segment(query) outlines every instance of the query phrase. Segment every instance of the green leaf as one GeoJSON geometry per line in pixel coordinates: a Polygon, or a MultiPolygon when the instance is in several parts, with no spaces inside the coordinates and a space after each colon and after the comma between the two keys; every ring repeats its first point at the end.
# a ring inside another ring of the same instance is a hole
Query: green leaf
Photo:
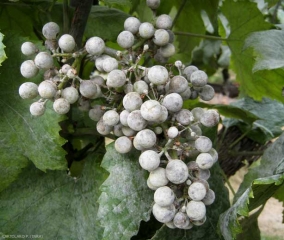
{"type": "MultiPolygon", "coordinates": [[[[175,31],[179,31],[197,34],[205,34],[206,30],[201,15],[201,11],[205,11],[212,22],[217,17],[218,1],[214,0],[213,1],[205,0],[193,0],[191,1],[186,1],[186,2],[178,18],[177,19],[173,29],[175,31]]],[[[179,35],[176,35],[176,39],[178,51],[174,58],[181,60],[185,63],[189,63],[191,60],[191,54],[194,48],[198,46],[202,39],[197,37],[191,37],[179,35]]],[[[176,8],[178,9],[183,5],[183,1],[179,0],[174,2],[176,8]]]]}
{"type": "MultiPolygon", "coordinates": [[[[278,101],[272,100],[268,98],[263,98],[262,101],[256,101],[250,98],[246,97],[239,100],[231,104],[233,106],[241,109],[244,111],[254,115],[258,117],[258,120],[254,121],[252,130],[246,135],[254,140],[258,142],[264,143],[278,136],[283,132],[282,130],[284,114],[284,105],[278,101]]],[[[245,121],[246,123],[246,119],[242,119],[245,121]]]]}
{"type": "Polygon", "coordinates": [[[251,169],[250,170],[245,176],[243,181],[238,191],[235,196],[235,200],[233,201],[237,201],[237,200],[250,185],[254,179],[259,178],[268,177],[277,173],[277,174],[281,174],[284,172],[277,172],[278,167],[281,162],[283,161],[284,157],[284,151],[283,147],[284,143],[284,132],[277,140],[266,149],[260,161],[260,162],[261,163],[256,166],[252,165],[251,169]]]}
{"type": "MultiPolygon", "coordinates": [[[[255,3],[247,1],[240,1],[236,2],[232,0],[224,2],[221,10],[229,22],[231,32],[226,42],[232,51],[232,60],[233,68],[237,75],[237,79],[240,83],[240,89],[244,95],[247,95],[257,100],[261,100],[262,97],[266,96],[283,102],[284,100],[281,94],[281,91],[284,84],[284,69],[279,69],[271,71],[260,71],[253,73],[252,70],[254,63],[254,55],[252,50],[250,49],[245,50],[243,49],[246,38],[253,32],[262,31],[270,29],[272,25],[266,22],[262,14],[258,9],[255,3]]],[[[226,35],[222,29],[219,30],[222,37],[226,37],[226,35]]]]}
{"type": "Polygon", "coordinates": [[[22,172],[19,179],[12,184],[0,194],[0,228],[5,234],[38,235],[43,235],[43,239],[68,239],[72,240],[85,239],[90,239],[101,240],[103,230],[99,225],[96,217],[98,208],[97,200],[100,194],[99,187],[108,175],[99,165],[103,155],[100,151],[89,155],[86,159],[83,175],[79,179],[74,179],[67,175],[65,171],[52,171],[45,173],[35,168],[32,164],[22,172]]]}
{"type": "Polygon", "coordinates": [[[1,32],[5,35],[6,35],[12,30],[22,36],[28,36],[31,38],[36,38],[36,36],[33,30],[33,26],[34,22],[31,16],[33,13],[30,6],[28,5],[23,6],[19,6],[19,4],[12,4],[11,2],[11,5],[3,3],[0,3],[0,12],[1,32]]]}
{"type": "Polygon", "coordinates": [[[261,213],[263,209],[264,208],[260,208],[259,210],[248,217],[241,220],[240,222],[243,232],[237,235],[237,240],[250,239],[260,239],[260,231],[258,225],[258,218],[261,213]]]}
{"type": "Polygon", "coordinates": [[[245,43],[244,48],[253,48],[254,52],[256,55],[256,61],[253,67],[253,71],[257,71],[267,69],[275,69],[280,68],[284,66],[284,53],[279,49],[283,49],[284,45],[283,39],[284,39],[284,30],[269,30],[265,31],[253,33],[246,39],[245,43]]]}
{"type": "Polygon", "coordinates": [[[238,233],[242,231],[241,227],[238,221],[238,216],[249,216],[249,211],[250,211],[265,203],[282,184],[284,179],[284,175],[275,175],[268,177],[255,179],[251,184],[238,199],[227,211],[220,215],[219,224],[220,230],[225,240],[235,239],[238,233]]]}
{"type": "Polygon", "coordinates": [[[171,229],[166,226],[164,226],[159,230],[157,232],[151,240],[202,240],[206,239],[207,240],[212,240],[221,239],[217,232],[217,226],[219,215],[227,209],[228,209],[230,205],[229,203],[228,192],[223,183],[221,171],[220,167],[216,164],[211,170],[211,176],[209,179],[209,183],[212,189],[216,194],[216,198],[214,203],[207,207],[207,219],[204,225],[200,226],[196,226],[189,230],[171,229]]]}
{"type": "Polygon", "coordinates": [[[147,186],[146,182],[147,176],[147,172],[141,169],[138,160],[139,155],[138,151],[133,151],[127,154],[122,155],[117,152],[116,151],[113,144],[109,144],[101,166],[106,169],[110,174],[107,180],[102,184],[101,189],[102,193],[99,199],[99,206],[98,217],[102,226],[104,227],[103,239],[123,240],[129,239],[139,231],[139,225],[141,220],[148,221],[150,217],[151,209],[151,205],[153,201],[153,193],[147,186]]]}
{"type": "Polygon", "coordinates": [[[115,42],[119,33],[123,30],[124,22],[127,17],[129,17],[129,15],[119,10],[111,8],[99,6],[93,6],[88,20],[85,33],[88,38],[93,36],[97,36],[102,38],[105,40],[109,40],[115,42]]]}
{"type": "Polygon", "coordinates": [[[55,113],[51,108],[52,103],[48,104],[47,112],[39,118],[31,116],[29,110],[29,106],[33,101],[21,99],[18,94],[19,87],[23,82],[30,81],[38,83],[42,81],[42,77],[39,75],[32,79],[24,79],[21,75],[19,70],[23,59],[20,50],[21,45],[26,39],[21,37],[16,34],[7,34],[4,40],[7,49],[6,53],[9,58],[5,61],[0,69],[1,78],[0,83],[0,112],[1,116],[0,121],[0,190],[3,190],[9,183],[16,179],[17,176],[28,163],[28,158],[35,163],[36,167],[44,171],[47,169],[66,169],[65,151],[61,147],[66,141],[59,136],[60,127],[58,123],[64,118],[55,113]]]}
{"type": "Polygon", "coordinates": [[[7,57],[4,50],[5,46],[3,43],[3,40],[4,36],[0,31],[0,66],[2,66],[1,63],[4,62],[7,57]]]}

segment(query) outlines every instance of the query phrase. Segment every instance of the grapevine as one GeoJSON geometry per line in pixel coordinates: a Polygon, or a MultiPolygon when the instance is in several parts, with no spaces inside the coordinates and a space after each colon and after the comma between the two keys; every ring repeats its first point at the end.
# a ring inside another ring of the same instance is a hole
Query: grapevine
{"type": "MultiPolygon", "coordinates": [[[[48,101],[53,102],[53,108],[56,113],[64,115],[77,106],[81,111],[88,111],[89,116],[95,123],[97,132],[101,135],[115,138],[114,146],[117,152],[124,154],[134,149],[141,151],[138,161],[141,167],[149,173],[147,184],[149,188],[155,191],[153,195],[154,202],[152,211],[156,219],[171,228],[190,229],[195,225],[200,227],[206,220],[206,207],[214,202],[215,194],[207,182],[210,176],[210,169],[218,159],[218,154],[209,138],[202,135],[202,127],[215,127],[219,122],[219,115],[217,111],[199,108],[189,109],[182,108],[184,101],[199,97],[206,102],[214,98],[214,90],[208,83],[208,77],[206,73],[194,66],[185,66],[181,61],[177,61],[173,64],[167,64],[168,59],[175,54],[175,47],[173,43],[173,32],[170,30],[174,22],[169,15],[164,14],[155,17],[155,22],[142,22],[134,17],[127,18],[124,23],[124,29],[117,37],[117,43],[122,50],[110,49],[101,37],[93,36],[87,40],[83,49],[77,49],[74,38],[70,34],[65,34],[59,37],[60,29],[56,23],[50,22],[43,26],[42,33],[46,40],[47,51],[40,52],[34,44],[30,42],[22,43],[21,52],[32,59],[23,62],[20,68],[22,76],[29,79],[34,78],[39,72],[43,72],[44,80],[37,85],[31,81],[22,84],[19,89],[19,95],[24,99],[39,99],[30,105],[30,113],[35,116],[43,116],[48,101]],[[95,67],[89,79],[81,79],[79,75],[82,59],[93,62],[95,67]],[[155,64],[151,66],[147,66],[146,58],[154,58],[155,64]],[[56,67],[59,63],[60,69],[56,67]]],[[[155,12],[161,1],[147,1],[147,5],[155,12]]]]}

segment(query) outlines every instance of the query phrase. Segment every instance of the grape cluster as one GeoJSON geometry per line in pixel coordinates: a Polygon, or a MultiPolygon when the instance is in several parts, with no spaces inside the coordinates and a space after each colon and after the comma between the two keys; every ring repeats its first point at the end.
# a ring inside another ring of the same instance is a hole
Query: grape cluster
{"type": "MultiPolygon", "coordinates": [[[[99,37],[95,36],[88,39],[83,49],[77,50],[75,40],[71,35],[65,34],[58,38],[60,30],[56,23],[50,22],[44,25],[42,33],[46,40],[45,45],[48,51],[40,52],[34,44],[30,42],[23,43],[21,50],[23,54],[34,58],[24,61],[21,66],[21,74],[26,78],[31,78],[37,75],[39,71],[44,70],[44,80],[38,85],[32,82],[23,83],[19,89],[20,96],[24,99],[33,99],[39,96],[39,100],[30,105],[30,113],[35,116],[43,115],[47,101],[52,101],[54,111],[59,114],[66,114],[74,106],[83,111],[88,111],[89,117],[94,121],[98,134],[105,136],[115,136],[116,140],[114,144],[116,151],[122,154],[128,153],[134,148],[141,151],[138,161],[141,167],[149,172],[147,184],[150,189],[155,190],[154,197],[153,213],[156,219],[171,228],[189,229],[203,224],[206,220],[206,205],[213,204],[215,197],[214,191],[210,189],[208,182],[211,167],[218,160],[218,155],[209,138],[202,135],[202,127],[215,127],[219,121],[219,114],[214,110],[208,110],[197,107],[190,110],[183,108],[184,101],[199,97],[206,102],[214,97],[214,89],[207,83],[208,77],[205,72],[192,65],[186,67],[181,61],[177,61],[173,64],[166,64],[169,58],[175,54],[175,48],[173,44],[174,35],[171,29],[173,22],[169,15],[163,14],[156,17],[154,23],[140,21],[134,17],[127,18],[124,23],[124,30],[117,36],[117,44],[124,50],[117,50],[107,47],[106,43],[99,37]],[[78,75],[78,67],[81,63],[82,59],[93,62],[95,67],[88,80],[81,79],[78,75]],[[155,63],[150,67],[142,66],[146,58],[155,63]],[[56,60],[61,66],[59,70],[56,66],[56,60]]],[[[147,0],[147,5],[155,13],[160,4],[160,0],[147,0]]]]}

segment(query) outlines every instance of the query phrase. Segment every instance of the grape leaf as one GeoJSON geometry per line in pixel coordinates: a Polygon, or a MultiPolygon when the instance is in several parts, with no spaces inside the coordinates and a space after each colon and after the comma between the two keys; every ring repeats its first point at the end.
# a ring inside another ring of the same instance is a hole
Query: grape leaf
{"type": "Polygon", "coordinates": [[[234,204],[227,211],[220,215],[219,224],[220,230],[225,240],[235,239],[238,233],[240,233],[242,230],[238,221],[238,216],[249,216],[249,211],[250,211],[265,203],[274,193],[277,189],[283,185],[284,175],[278,174],[280,175],[275,175],[263,178],[259,178],[254,180],[251,184],[249,188],[247,188],[234,204]]]}
{"type": "Polygon", "coordinates": [[[284,44],[283,42],[284,34],[283,30],[267,30],[269,31],[264,31],[253,33],[247,38],[245,42],[244,49],[252,47],[256,56],[256,61],[253,67],[253,71],[257,71],[267,69],[275,69],[279,68],[284,67],[284,55],[282,51],[284,44]]]}
{"type": "Polygon", "coordinates": [[[1,63],[4,62],[7,57],[4,50],[5,46],[3,43],[3,40],[4,36],[0,31],[0,66],[2,66],[1,63]]]}
{"type": "MultiPolygon", "coordinates": [[[[284,84],[284,69],[278,69],[271,71],[266,70],[253,73],[252,70],[254,63],[254,55],[252,49],[243,50],[243,49],[246,38],[253,32],[261,31],[270,29],[272,25],[266,22],[262,14],[258,9],[255,3],[247,1],[240,1],[236,2],[232,0],[229,0],[224,2],[221,8],[222,13],[224,14],[228,21],[230,26],[231,32],[226,42],[232,51],[232,62],[233,68],[237,75],[237,79],[240,83],[240,89],[244,95],[247,95],[257,100],[261,100],[262,97],[269,97],[283,102],[284,100],[281,94],[281,90],[284,84]]],[[[226,37],[224,31],[219,30],[222,37],[226,37]]]]}
{"type": "Polygon", "coordinates": [[[103,38],[104,40],[108,40],[116,42],[117,37],[119,33],[123,30],[125,18],[129,17],[129,15],[119,10],[111,8],[99,6],[93,6],[90,13],[87,24],[85,33],[88,38],[93,36],[97,36],[103,38]]]}
{"type": "Polygon", "coordinates": [[[103,239],[123,240],[128,239],[137,233],[139,229],[140,220],[148,221],[150,217],[151,207],[153,200],[153,193],[146,185],[147,172],[141,169],[138,160],[139,154],[137,150],[123,155],[116,152],[113,144],[109,144],[101,166],[106,169],[110,174],[107,180],[102,184],[101,189],[102,193],[99,199],[99,204],[98,217],[102,226],[104,227],[103,239]]]}
{"type": "MultiPolygon", "coordinates": [[[[206,30],[203,21],[201,17],[201,11],[206,11],[207,14],[210,20],[213,21],[217,15],[217,11],[219,2],[215,0],[214,1],[204,0],[194,0],[192,1],[186,1],[186,2],[180,14],[176,20],[173,30],[176,32],[180,31],[185,32],[197,34],[205,34],[206,30]]],[[[189,63],[191,60],[191,54],[193,49],[198,46],[202,39],[197,37],[191,37],[180,35],[177,32],[176,39],[178,52],[175,56],[175,59],[178,59],[185,63],[189,63]]],[[[174,2],[177,9],[179,9],[183,2],[179,0],[174,2]]]]}
{"type": "Polygon", "coordinates": [[[45,114],[39,118],[31,116],[29,110],[29,106],[33,101],[21,99],[18,94],[18,88],[23,82],[30,81],[38,83],[43,80],[40,75],[32,79],[27,80],[22,77],[19,70],[23,58],[20,51],[20,46],[27,39],[11,33],[6,35],[4,42],[7,47],[6,53],[9,58],[5,61],[0,69],[1,78],[0,83],[0,112],[1,116],[0,121],[0,136],[1,140],[0,145],[0,190],[4,189],[11,181],[15,180],[20,171],[27,165],[29,158],[40,169],[44,171],[47,169],[66,169],[65,151],[61,147],[66,141],[59,136],[60,127],[57,123],[64,118],[54,112],[51,108],[52,103],[48,104],[48,108],[45,114]]]}
{"type": "Polygon", "coordinates": [[[277,174],[281,174],[284,172],[277,171],[279,164],[283,161],[284,157],[284,151],[283,147],[284,143],[284,132],[277,140],[266,149],[260,161],[260,163],[255,166],[253,164],[250,170],[245,176],[243,181],[235,196],[235,197],[234,201],[238,201],[237,200],[250,185],[253,180],[257,178],[266,177],[268,177],[277,173],[277,174]]]}
{"type": "MultiPolygon", "coordinates": [[[[247,97],[239,100],[231,104],[233,106],[241,109],[244,111],[254,115],[259,118],[253,122],[253,127],[251,131],[246,135],[250,138],[257,142],[264,143],[278,136],[283,132],[282,130],[284,114],[284,105],[280,102],[267,98],[263,98],[262,101],[256,101],[251,98],[247,97]]],[[[242,128],[243,123],[241,123],[240,126],[242,128]]],[[[246,122],[251,124],[244,119],[242,119],[246,122]]],[[[242,130],[246,131],[245,129],[242,130]]]]}
{"type": "Polygon", "coordinates": [[[44,239],[64,239],[77,240],[90,239],[101,240],[103,230],[98,224],[96,217],[98,206],[97,199],[100,193],[99,187],[107,176],[106,171],[100,167],[100,162],[104,153],[100,152],[89,154],[85,161],[86,161],[83,174],[80,178],[74,179],[67,175],[65,171],[49,171],[45,173],[37,169],[32,164],[23,170],[18,180],[13,183],[6,189],[0,193],[0,228],[5,234],[22,235],[42,235],[44,239]]]}
{"type": "Polygon", "coordinates": [[[258,226],[258,218],[261,213],[263,209],[264,208],[260,208],[259,210],[248,217],[241,220],[240,222],[243,232],[237,235],[237,240],[250,239],[261,239],[260,234],[260,230],[258,226]]]}
{"type": "Polygon", "coordinates": [[[212,189],[216,193],[216,197],[215,202],[211,205],[207,207],[207,219],[204,225],[193,228],[189,230],[173,229],[168,228],[167,226],[163,226],[150,240],[161,240],[159,239],[168,240],[201,240],[205,239],[210,240],[222,239],[217,233],[217,227],[218,219],[219,215],[229,208],[230,204],[229,203],[228,192],[224,185],[221,174],[221,170],[218,164],[214,164],[216,165],[211,169],[211,176],[208,181],[212,189]]]}

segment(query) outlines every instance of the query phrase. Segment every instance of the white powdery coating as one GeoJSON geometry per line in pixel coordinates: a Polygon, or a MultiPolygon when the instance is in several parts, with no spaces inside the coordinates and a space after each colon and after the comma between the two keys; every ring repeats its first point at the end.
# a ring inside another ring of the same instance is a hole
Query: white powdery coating
{"type": "Polygon", "coordinates": [[[75,41],[73,37],[74,36],[72,36],[68,34],[65,34],[63,35],[59,38],[58,43],[59,46],[63,51],[68,53],[73,51],[76,45],[75,41]]]}
{"type": "Polygon", "coordinates": [[[49,22],[47,23],[43,26],[42,31],[43,34],[46,39],[51,40],[56,39],[56,37],[60,30],[60,28],[57,23],[53,22],[49,22]]]}
{"type": "MultiPolygon", "coordinates": [[[[134,130],[128,127],[124,126],[122,127],[122,131],[124,135],[129,137],[134,136],[137,132],[134,130]]],[[[134,147],[135,146],[135,142],[134,144],[135,140],[133,143],[134,147]]]]}
{"type": "Polygon", "coordinates": [[[207,152],[212,156],[213,160],[214,163],[218,161],[218,152],[213,148],[212,148],[207,152]]]}
{"type": "Polygon", "coordinates": [[[126,94],[123,99],[123,105],[126,110],[130,112],[136,110],[140,109],[140,107],[142,104],[143,103],[141,97],[139,96],[141,95],[136,92],[130,92],[126,94]]]}
{"type": "Polygon", "coordinates": [[[21,51],[24,55],[29,56],[35,54],[38,50],[34,43],[30,42],[24,42],[21,46],[21,51]]]}
{"type": "Polygon", "coordinates": [[[191,184],[188,189],[188,193],[189,197],[193,200],[201,200],[205,197],[206,193],[207,193],[206,188],[203,183],[197,182],[195,182],[191,184]]]}
{"type": "Polygon", "coordinates": [[[202,108],[198,107],[194,108],[191,110],[192,115],[193,113],[194,119],[195,121],[199,121],[202,116],[205,112],[206,111],[202,108]]]}
{"type": "Polygon", "coordinates": [[[169,161],[166,167],[166,175],[169,181],[173,182],[171,183],[179,184],[185,182],[188,178],[189,175],[187,165],[181,160],[175,159],[170,161],[169,161]]]}
{"type": "Polygon", "coordinates": [[[92,55],[100,55],[104,52],[105,48],[105,44],[103,40],[104,39],[102,39],[98,37],[92,37],[87,41],[85,46],[88,53],[92,55]]]}
{"type": "Polygon", "coordinates": [[[166,176],[166,172],[164,168],[159,167],[153,171],[150,172],[148,179],[150,184],[154,187],[161,187],[167,185],[169,180],[168,180],[166,176]]]}
{"type": "Polygon", "coordinates": [[[130,152],[132,148],[132,142],[128,137],[124,136],[117,138],[115,142],[115,143],[114,147],[115,146],[116,151],[123,154],[126,153],[130,152]]]}
{"type": "Polygon", "coordinates": [[[94,121],[99,121],[103,115],[105,111],[101,109],[101,105],[96,105],[92,107],[93,108],[89,110],[89,115],[90,119],[92,119],[94,121]]]}
{"type": "Polygon", "coordinates": [[[67,74],[67,72],[71,69],[73,68],[68,64],[64,64],[61,68],[61,72],[65,74],[67,74]]]}
{"type": "Polygon", "coordinates": [[[155,191],[154,195],[154,199],[155,203],[162,207],[166,207],[172,205],[175,199],[175,195],[172,189],[167,186],[162,186],[164,187],[160,187],[155,191]]]}
{"type": "Polygon", "coordinates": [[[163,46],[158,50],[160,50],[160,54],[165,58],[168,58],[174,55],[175,53],[175,46],[173,44],[169,43],[167,44],[164,46],[163,46]]]}
{"type": "Polygon", "coordinates": [[[135,137],[135,141],[136,141],[138,145],[145,149],[148,149],[154,146],[157,140],[156,135],[152,130],[148,129],[143,129],[137,133],[135,137]]]}
{"type": "Polygon", "coordinates": [[[49,53],[45,52],[39,52],[36,56],[34,60],[35,65],[40,69],[48,69],[53,67],[53,59],[51,55],[49,53]]]}
{"type": "Polygon", "coordinates": [[[69,112],[70,108],[70,103],[64,98],[58,98],[60,99],[56,99],[53,104],[53,108],[56,113],[61,114],[65,114],[69,112]]]}
{"type": "Polygon", "coordinates": [[[174,218],[176,209],[175,210],[175,206],[173,204],[167,207],[162,207],[157,204],[154,204],[152,212],[153,212],[153,214],[158,221],[164,223],[171,221],[174,218]]]}
{"type": "Polygon", "coordinates": [[[152,171],[158,168],[160,163],[160,158],[159,154],[152,150],[145,150],[139,157],[139,163],[142,168],[149,171],[152,171]]]}
{"type": "Polygon", "coordinates": [[[159,188],[151,184],[151,182],[150,182],[148,177],[146,184],[147,182],[147,186],[152,190],[155,190],[159,188]]]}
{"type": "Polygon", "coordinates": [[[164,67],[160,65],[156,65],[152,67],[149,70],[147,75],[150,82],[154,84],[159,85],[166,83],[169,77],[169,75],[168,70],[164,67]]]}
{"type": "Polygon", "coordinates": [[[190,81],[190,77],[192,73],[198,70],[199,69],[195,66],[192,65],[188,66],[183,70],[183,74],[186,78],[189,82],[190,81]]]}
{"type": "Polygon", "coordinates": [[[196,159],[196,163],[197,163],[199,168],[202,169],[208,169],[212,167],[214,163],[212,156],[208,153],[202,153],[198,155],[196,159]]]}
{"type": "Polygon", "coordinates": [[[106,111],[103,116],[103,120],[104,124],[111,126],[113,126],[117,124],[118,124],[119,120],[119,114],[114,110],[108,110],[110,111],[106,111]]]}
{"type": "Polygon", "coordinates": [[[126,80],[126,76],[124,72],[121,70],[115,69],[108,74],[106,84],[109,88],[110,87],[116,88],[121,87],[125,84],[126,80]]]}
{"type": "Polygon", "coordinates": [[[162,113],[160,117],[157,122],[162,123],[166,121],[168,117],[168,110],[165,108],[167,107],[161,106],[162,108],[162,113]]]}
{"type": "Polygon", "coordinates": [[[200,120],[201,124],[207,127],[211,127],[215,126],[219,123],[220,117],[217,111],[215,110],[210,110],[212,109],[205,111],[205,113],[201,116],[200,120]]]}
{"type": "Polygon", "coordinates": [[[141,37],[147,39],[151,38],[154,34],[155,33],[155,29],[153,25],[152,24],[148,22],[143,22],[145,23],[140,24],[139,29],[139,33],[141,37]]]}
{"type": "Polygon", "coordinates": [[[122,129],[123,125],[120,123],[118,123],[118,124],[114,126],[113,130],[113,134],[118,137],[120,137],[124,135],[122,131],[122,129]]]}
{"type": "Polygon", "coordinates": [[[166,14],[163,14],[159,16],[156,20],[156,24],[155,24],[157,28],[162,29],[170,29],[172,26],[173,21],[172,20],[170,16],[166,14]]]}
{"type": "Polygon", "coordinates": [[[177,212],[173,220],[174,225],[178,228],[183,229],[189,229],[189,225],[191,229],[192,225],[193,224],[191,224],[189,219],[187,215],[185,213],[181,212],[177,212]]]}
{"type": "Polygon", "coordinates": [[[142,22],[138,21],[140,20],[134,17],[130,17],[126,19],[124,23],[124,29],[131,32],[131,33],[135,34],[139,31],[139,27],[141,23],[142,22]]]}
{"type": "Polygon", "coordinates": [[[101,86],[105,86],[105,81],[103,77],[99,75],[95,75],[97,76],[93,76],[92,75],[91,80],[97,84],[97,85],[101,86]]]}
{"type": "Polygon", "coordinates": [[[194,172],[194,176],[199,179],[206,180],[208,180],[209,179],[211,174],[209,169],[198,169],[198,170],[194,172]]]}
{"type": "Polygon", "coordinates": [[[183,100],[181,96],[177,93],[172,93],[165,96],[165,97],[162,102],[162,105],[165,106],[168,111],[173,112],[177,112],[181,110],[183,104],[183,100]]]}
{"type": "Polygon", "coordinates": [[[144,119],[148,121],[158,121],[161,116],[162,112],[162,108],[160,103],[158,101],[154,100],[147,100],[142,104],[140,110],[141,108],[141,114],[144,119]]]}
{"type": "Polygon", "coordinates": [[[120,121],[122,125],[128,127],[127,119],[130,113],[128,112],[130,111],[124,110],[120,113],[120,121]]]}
{"type": "Polygon", "coordinates": [[[159,29],[155,31],[153,41],[157,46],[163,46],[169,43],[169,39],[170,37],[168,32],[166,32],[168,31],[163,29],[159,29]]]}
{"type": "Polygon", "coordinates": [[[141,112],[140,110],[134,110],[129,114],[127,119],[127,123],[129,127],[136,131],[139,131],[143,129],[147,126],[147,124],[146,120],[142,117],[141,112]]]}
{"type": "Polygon", "coordinates": [[[167,132],[168,137],[172,139],[178,136],[179,132],[177,128],[173,126],[169,128],[167,132]]]}
{"type": "Polygon", "coordinates": [[[23,77],[27,78],[31,78],[37,75],[38,71],[39,70],[35,64],[32,60],[27,60],[25,61],[21,64],[20,71],[23,77]]]}
{"type": "Polygon", "coordinates": [[[208,137],[204,136],[202,136],[198,137],[195,141],[195,148],[200,152],[204,153],[209,152],[212,147],[212,142],[208,137]]]}
{"type": "Polygon", "coordinates": [[[196,226],[200,226],[204,224],[206,221],[206,215],[203,219],[195,221],[191,221],[192,224],[196,226]]]}
{"type": "Polygon", "coordinates": [[[79,98],[79,94],[77,89],[71,86],[69,87],[68,87],[62,90],[61,95],[64,98],[71,104],[75,103],[79,98]]]}
{"type": "Polygon", "coordinates": [[[124,90],[125,95],[126,94],[134,91],[133,86],[133,84],[132,83],[128,83],[123,86],[124,90]]]}
{"type": "Polygon", "coordinates": [[[191,82],[194,87],[204,87],[207,83],[208,78],[207,74],[203,71],[202,70],[199,70],[195,71],[191,74],[190,79],[191,82]]]}
{"type": "Polygon", "coordinates": [[[144,151],[145,149],[141,146],[139,142],[136,141],[138,140],[134,138],[133,141],[133,145],[135,148],[136,149],[140,151],[144,151]]]}
{"type": "Polygon", "coordinates": [[[117,43],[118,43],[120,47],[127,49],[132,47],[134,43],[134,39],[135,40],[133,33],[132,35],[132,32],[128,31],[123,31],[118,35],[117,39],[117,43]]]}
{"type": "Polygon", "coordinates": [[[101,56],[96,58],[95,61],[95,65],[98,71],[102,72],[104,71],[103,66],[104,60],[108,58],[112,58],[110,56],[106,55],[101,55],[101,56]]]}
{"type": "Polygon", "coordinates": [[[175,116],[177,121],[181,124],[186,126],[190,124],[194,119],[193,115],[190,111],[186,109],[182,109],[182,110],[178,112],[175,116]]]}
{"type": "Polygon", "coordinates": [[[140,80],[136,82],[135,82],[133,86],[134,91],[140,94],[145,94],[145,91],[149,92],[148,91],[149,87],[147,83],[144,81],[140,80]]]}
{"type": "Polygon", "coordinates": [[[55,84],[54,83],[47,80],[46,80],[42,82],[41,82],[38,87],[38,90],[39,94],[42,98],[49,99],[53,98],[55,95],[57,91],[57,88],[55,84]]]}
{"type": "Polygon", "coordinates": [[[31,82],[26,82],[22,84],[19,89],[19,95],[22,97],[20,98],[27,99],[32,99],[38,96],[38,87],[35,83],[31,82]]]}
{"type": "Polygon", "coordinates": [[[164,224],[169,228],[174,229],[176,228],[176,227],[173,222],[174,221],[171,221],[164,224]]]}
{"type": "Polygon", "coordinates": [[[96,128],[99,133],[99,134],[104,135],[108,135],[112,130],[112,126],[106,125],[103,121],[103,119],[101,119],[97,122],[96,127],[96,128]]]}
{"type": "Polygon", "coordinates": [[[96,83],[91,80],[84,80],[80,82],[80,85],[79,90],[81,94],[82,95],[87,98],[92,99],[96,97],[98,92],[98,88],[96,83]]]}
{"type": "Polygon", "coordinates": [[[187,214],[190,219],[196,221],[200,220],[204,218],[206,214],[206,208],[203,202],[201,201],[196,201],[192,200],[187,204],[186,211],[187,214]]]}
{"type": "Polygon", "coordinates": [[[103,69],[104,71],[109,73],[110,72],[118,68],[118,61],[114,58],[110,57],[103,60],[103,69]]]}
{"type": "Polygon", "coordinates": [[[206,205],[211,205],[215,200],[215,194],[213,190],[209,189],[207,192],[207,193],[203,199],[202,202],[206,205]]]}
{"type": "Polygon", "coordinates": [[[161,134],[163,131],[162,127],[158,126],[154,128],[154,132],[157,134],[161,134]]]}
{"type": "Polygon", "coordinates": [[[177,93],[181,93],[185,91],[187,88],[188,90],[188,84],[187,80],[183,77],[178,75],[179,76],[174,76],[170,81],[169,85],[169,89],[173,92],[177,93]]]}
{"type": "Polygon", "coordinates": [[[147,0],[146,2],[147,6],[153,10],[156,10],[160,5],[160,0],[147,0]]]}
{"type": "Polygon", "coordinates": [[[213,87],[209,85],[205,85],[201,90],[200,92],[199,90],[199,95],[201,99],[205,101],[209,101],[213,99],[215,95],[215,91],[213,87]]]}
{"type": "Polygon", "coordinates": [[[34,116],[40,116],[44,114],[46,107],[45,109],[45,104],[42,102],[34,102],[36,103],[32,103],[30,107],[30,113],[34,116]]]}

